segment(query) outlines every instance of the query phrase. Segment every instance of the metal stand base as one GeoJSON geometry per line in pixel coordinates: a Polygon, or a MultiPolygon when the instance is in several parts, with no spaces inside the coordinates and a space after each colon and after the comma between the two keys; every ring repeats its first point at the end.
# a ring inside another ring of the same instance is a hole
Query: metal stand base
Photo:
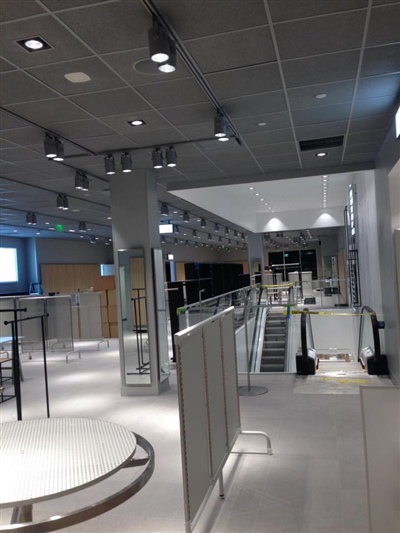
{"type": "Polygon", "coordinates": [[[264,394],[268,392],[268,388],[263,386],[255,386],[253,385],[249,387],[247,386],[241,386],[238,388],[240,397],[241,396],[256,396],[264,394]]]}

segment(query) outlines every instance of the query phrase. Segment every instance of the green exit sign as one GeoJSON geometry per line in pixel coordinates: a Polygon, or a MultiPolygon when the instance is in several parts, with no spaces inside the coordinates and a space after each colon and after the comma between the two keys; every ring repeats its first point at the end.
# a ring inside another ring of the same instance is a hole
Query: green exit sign
{"type": "Polygon", "coordinates": [[[56,228],[58,232],[63,232],[64,230],[64,226],[62,224],[58,224],[57,223],[56,228]]]}

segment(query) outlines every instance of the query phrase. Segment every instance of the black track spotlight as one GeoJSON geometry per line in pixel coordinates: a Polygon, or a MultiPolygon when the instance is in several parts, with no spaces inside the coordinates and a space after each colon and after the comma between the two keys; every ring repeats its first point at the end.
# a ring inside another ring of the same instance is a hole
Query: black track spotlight
{"type": "Polygon", "coordinates": [[[169,209],[167,204],[163,203],[161,205],[161,215],[165,216],[169,216],[169,209]]]}
{"type": "Polygon", "coordinates": [[[47,158],[52,159],[56,157],[57,156],[56,145],[54,137],[47,133],[45,135],[44,144],[44,148],[45,154],[47,158]]]}
{"type": "Polygon", "coordinates": [[[89,240],[91,244],[96,244],[96,238],[94,236],[90,236],[90,240],[89,240]]]}
{"type": "Polygon", "coordinates": [[[229,127],[226,119],[225,116],[218,112],[214,119],[214,136],[218,138],[220,140],[229,140],[229,127]]]}
{"type": "Polygon", "coordinates": [[[197,238],[197,231],[194,229],[193,228],[192,235],[193,238],[197,238]]]}
{"type": "Polygon", "coordinates": [[[111,175],[115,174],[115,160],[113,155],[112,154],[108,154],[104,159],[105,168],[106,174],[111,175]]]}
{"type": "Polygon", "coordinates": [[[80,171],[76,171],[75,176],[75,189],[79,190],[83,190],[83,185],[84,187],[83,180],[83,175],[80,171]]]}
{"type": "Polygon", "coordinates": [[[86,223],[84,222],[79,222],[79,232],[86,232],[87,230],[86,223]]]}
{"type": "Polygon", "coordinates": [[[69,202],[67,196],[64,194],[58,194],[56,204],[58,209],[63,210],[68,210],[69,208],[69,202]]]}
{"type": "Polygon", "coordinates": [[[122,172],[127,173],[132,172],[132,161],[131,156],[129,152],[124,152],[126,153],[121,154],[121,160],[122,172]]]}
{"type": "Polygon", "coordinates": [[[190,220],[188,212],[185,211],[183,214],[183,222],[188,223],[190,222],[190,220]]]}
{"type": "Polygon", "coordinates": [[[201,224],[201,228],[206,228],[207,224],[206,225],[206,221],[203,217],[201,220],[200,226],[201,224]]]}
{"type": "Polygon", "coordinates": [[[167,151],[165,152],[166,158],[167,166],[173,168],[171,167],[176,167],[177,163],[177,154],[175,148],[172,146],[165,150],[167,151]]]}
{"type": "Polygon", "coordinates": [[[64,146],[61,140],[57,137],[55,137],[55,141],[56,155],[53,159],[55,161],[63,161],[64,159],[64,146]]]}
{"type": "Polygon", "coordinates": [[[152,158],[153,168],[158,169],[162,168],[163,166],[163,156],[162,152],[159,148],[155,148],[152,152],[152,158]]]}
{"type": "Polygon", "coordinates": [[[164,235],[162,235],[161,238],[161,243],[164,244],[165,244],[166,240],[164,235]]]}
{"type": "Polygon", "coordinates": [[[171,39],[169,39],[169,46],[170,56],[168,60],[164,62],[159,64],[158,69],[160,71],[166,73],[171,73],[175,71],[176,69],[176,42],[171,39]]]}
{"type": "Polygon", "coordinates": [[[174,241],[174,245],[178,245],[178,239],[175,238],[174,241]]]}
{"type": "Polygon", "coordinates": [[[148,31],[149,51],[151,60],[157,63],[163,63],[168,61],[170,57],[170,40],[168,35],[164,27],[155,19],[153,19],[153,26],[148,31]]]}
{"type": "Polygon", "coordinates": [[[230,235],[229,228],[227,227],[225,227],[225,236],[229,236],[230,235]]]}
{"type": "Polygon", "coordinates": [[[28,212],[26,216],[26,223],[29,225],[37,225],[37,221],[36,214],[34,213],[28,212]]]}
{"type": "Polygon", "coordinates": [[[89,191],[89,180],[84,172],[83,174],[82,172],[82,190],[86,192],[89,191]]]}
{"type": "Polygon", "coordinates": [[[215,223],[214,226],[214,232],[219,232],[219,227],[218,223],[215,223]]]}
{"type": "Polygon", "coordinates": [[[211,234],[208,234],[208,237],[207,237],[210,242],[212,239],[212,238],[211,234]]]}
{"type": "Polygon", "coordinates": [[[173,233],[175,234],[179,234],[180,232],[179,226],[177,225],[173,225],[173,233]]]}

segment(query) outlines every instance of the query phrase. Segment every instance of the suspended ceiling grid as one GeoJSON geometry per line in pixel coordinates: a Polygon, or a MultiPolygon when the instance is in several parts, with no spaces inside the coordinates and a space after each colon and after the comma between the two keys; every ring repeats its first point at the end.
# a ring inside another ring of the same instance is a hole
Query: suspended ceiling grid
{"type": "MultiPolygon", "coordinates": [[[[18,0],[1,0],[0,25],[1,166],[2,190],[18,184],[13,194],[2,194],[2,217],[15,221],[19,234],[23,232],[26,211],[37,210],[40,223],[47,217],[61,218],[54,207],[57,192],[68,194],[71,211],[62,214],[66,226],[83,220],[92,225],[98,235],[110,236],[108,181],[100,152],[171,144],[182,141],[194,141],[177,147],[178,168],[156,171],[160,201],[194,214],[190,227],[198,227],[198,217],[223,225],[227,222],[207,211],[171,195],[168,189],[207,185],[264,181],[305,176],[372,168],[376,155],[392,121],[399,99],[400,77],[400,2],[387,0],[285,0],[158,1],[153,3],[172,27],[237,131],[241,142],[195,141],[212,137],[215,108],[180,58],[174,74],[143,74],[140,70],[149,69],[147,34],[152,19],[143,2],[136,0],[18,0]],[[43,131],[23,120],[24,118],[75,143],[64,142],[67,156],[77,156],[60,163],[48,162],[43,153],[43,131]],[[343,147],[330,149],[327,158],[316,159],[315,152],[300,152],[298,141],[344,135],[343,147]],[[15,42],[19,39],[39,35],[53,47],[42,52],[28,53],[15,42]],[[75,168],[87,172],[91,185],[88,197],[74,189],[75,168]],[[91,82],[72,85],[63,75],[77,70],[89,74],[91,82]],[[132,128],[127,121],[138,117],[147,121],[144,127],[132,128]]],[[[132,151],[133,170],[151,169],[150,149],[132,151]]],[[[6,233],[14,230],[9,222],[6,233]]],[[[230,223],[231,230],[242,230],[230,223]]]]}

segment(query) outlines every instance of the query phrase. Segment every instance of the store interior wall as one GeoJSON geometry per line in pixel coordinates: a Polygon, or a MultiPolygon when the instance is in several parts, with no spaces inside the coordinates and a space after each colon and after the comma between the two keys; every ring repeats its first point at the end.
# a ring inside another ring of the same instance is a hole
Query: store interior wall
{"type": "Polygon", "coordinates": [[[0,247],[16,248],[17,252],[18,272],[18,282],[8,283],[0,283],[0,294],[2,295],[22,293],[27,294],[29,289],[30,277],[30,268],[28,244],[28,239],[2,236],[0,239],[0,247]]]}
{"type": "Polygon", "coordinates": [[[392,216],[390,210],[390,189],[388,176],[393,171],[393,181],[400,180],[400,176],[398,163],[400,151],[400,140],[396,138],[394,116],[393,125],[388,134],[377,157],[375,173],[377,232],[379,236],[378,247],[374,260],[380,263],[382,303],[383,313],[385,320],[385,328],[384,332],[386,353],[392,379],[396,384],[400,384],[400,313],[396,287],[397,282],[393,231],[392,226],[392,216]]]}

